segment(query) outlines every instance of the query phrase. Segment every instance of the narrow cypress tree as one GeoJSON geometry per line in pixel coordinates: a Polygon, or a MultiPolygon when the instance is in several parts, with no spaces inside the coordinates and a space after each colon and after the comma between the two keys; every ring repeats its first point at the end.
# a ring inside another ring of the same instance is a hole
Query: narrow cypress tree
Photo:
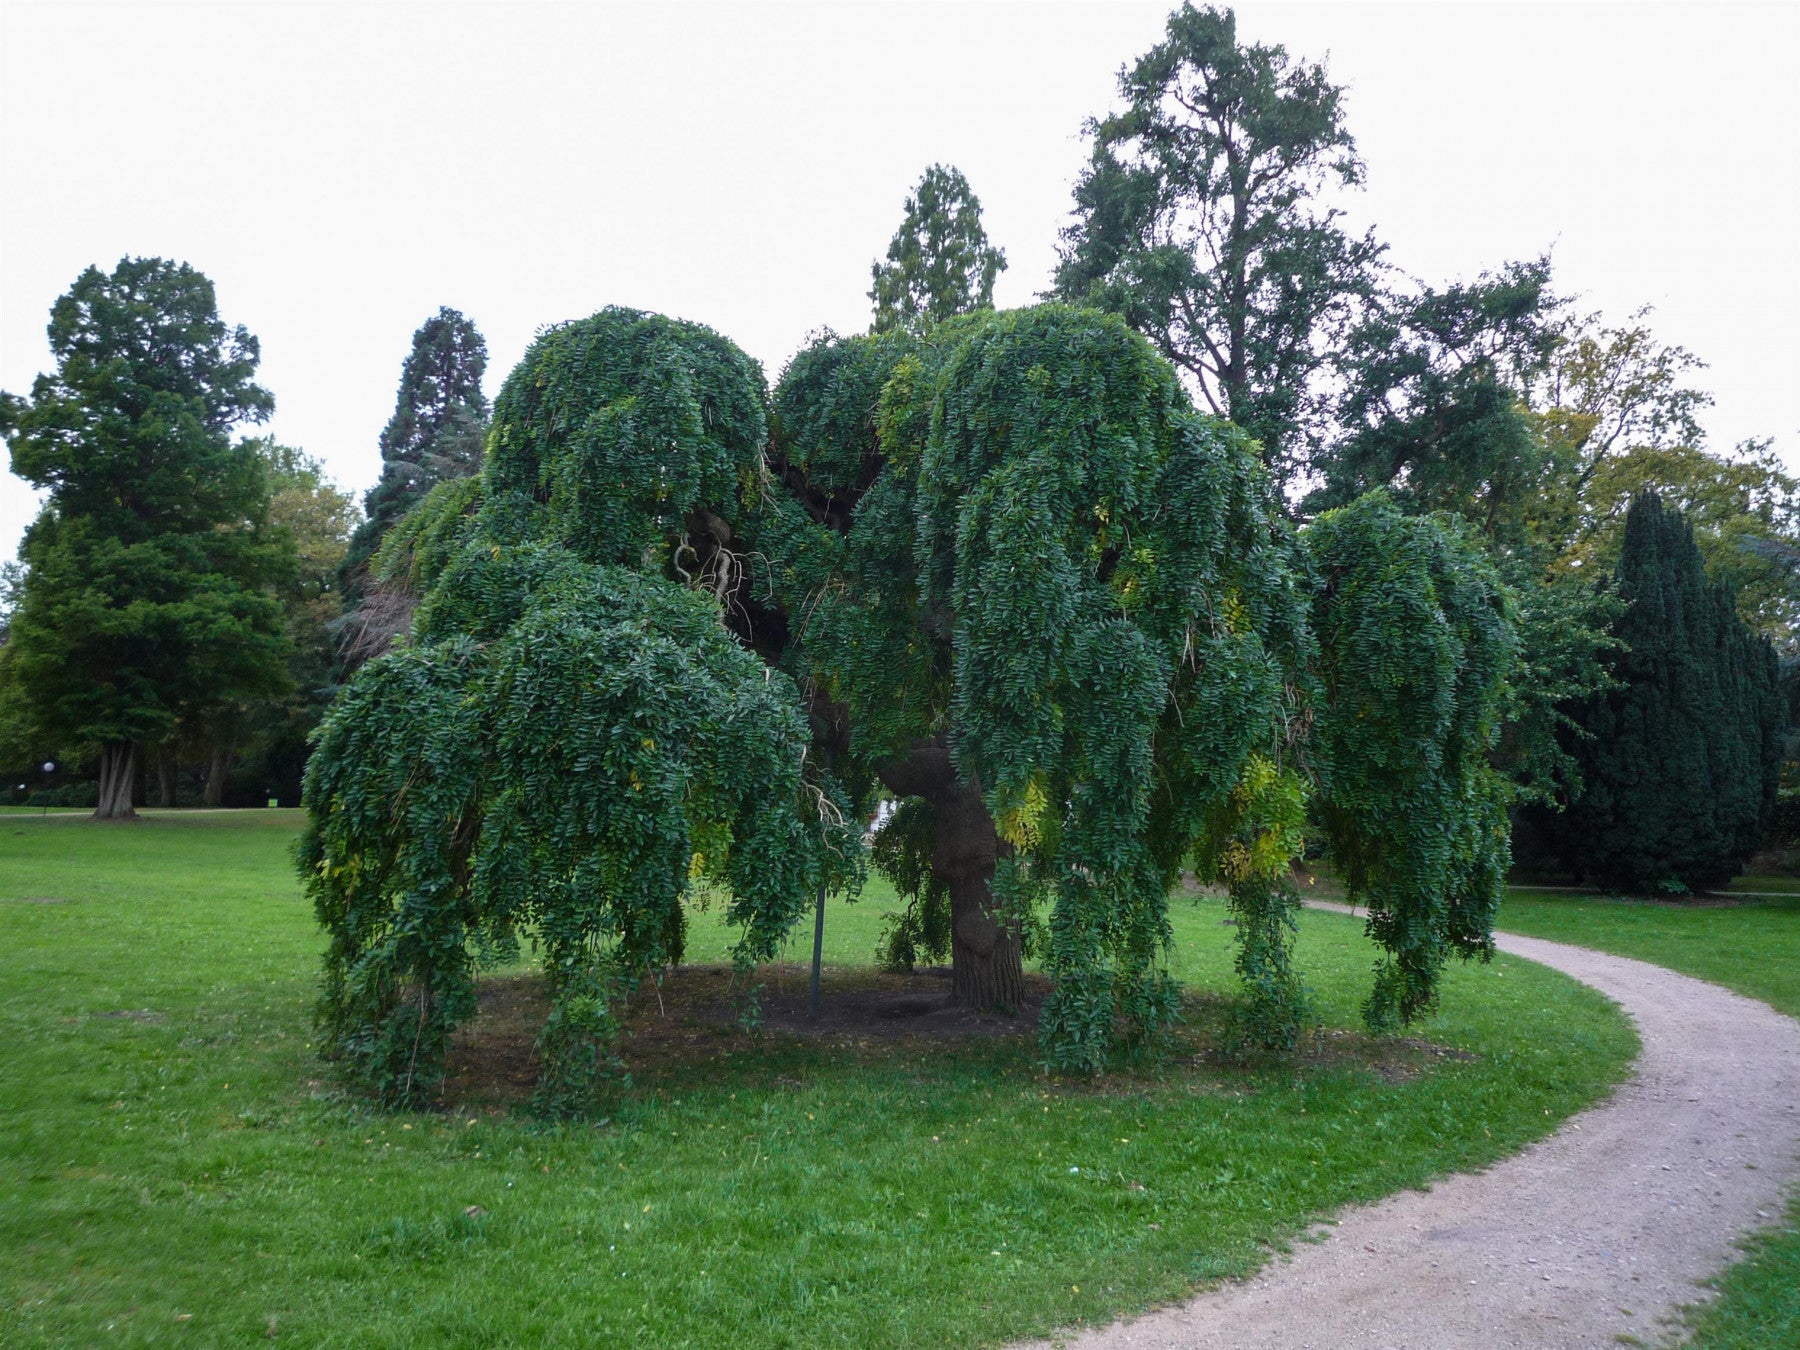
{"type": "Polygon", "coordinates": [[[469,476],[480,471],[489,408],[481,387],[487,356],[485,342],[473,322],[453,308],[443,307],[414,333],[411,350],[403,366],[395,411],[379,439],[384,472],[364,498],[366,519],[353,536],[340,571],[343,593],[353,601],[362,593],[362,574],[386,530],[441,480],[469,476]]]}
{"type": "Polygon", "coordinates": [[[1610,662],[1618,687],[1570,709],[1584,735],[1569,746],[1581,766],[1584,792],[1553,827],[1565,862],[1584,878],[1614,888],[1675,891],[1713,887],[1736,873],[1755,849],[1772,815],[1785,719],[1773,650],[1738,619],[1730,587],[1708,584],[1691,529],[1679,512],[1648,491],[1633,501],[1615,580],[1625,607],[1613,630],[1625,647],[1610,662]]]}

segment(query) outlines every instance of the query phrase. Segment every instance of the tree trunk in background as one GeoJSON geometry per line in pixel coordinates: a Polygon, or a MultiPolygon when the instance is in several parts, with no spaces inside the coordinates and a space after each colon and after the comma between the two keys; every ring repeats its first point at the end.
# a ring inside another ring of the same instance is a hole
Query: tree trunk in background
{"type": "Polygon", "coordinates": [[[978,787],[959,781],[944,742],[935,740],[916,744],[907,760],[882,767],[881,779],[896,795],[925,797],[932,805],[937,826],[932,869],[949,887],[952,904],[952,985],[955,1004],[968,1008],[1016,1010],[1023,1005],[1022,945],[1016,926],[1000,922],[993,910],[992,883],[997,860],[1007,846],[999,839],[978,787]]]}
{"type": "Polygon", "coordinates": [[[136,819],[133,803],[137,766],[137,745],[129,742],[103,743],[100,759],[99,792],[94,818],[100,820],[127,820],[136,819]]]}
{"type": "Polygon", "coordinates": [[[228,746],[216,745],[211,748],[203,797],[203,804],[208,807],[219,807],[222,803],[223,788],[233,756],[233,750],[228,746]]]}
{"type": "Polygon", "coordinates": [[[157,747],[158,805],[164,808],[176,807],[179,765],[177,757],[171,744],[165,743],[157,747]]]}

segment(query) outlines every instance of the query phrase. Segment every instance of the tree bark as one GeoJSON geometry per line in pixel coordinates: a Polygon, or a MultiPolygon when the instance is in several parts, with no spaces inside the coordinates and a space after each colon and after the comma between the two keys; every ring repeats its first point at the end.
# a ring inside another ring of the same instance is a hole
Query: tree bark
{"type": "Polygon", "coordinates": [[[999,838],[978,786],[958,779],[945,742],[941,738],[916,743],[907,759],[882,767],[882,782],[898,795],[923,797],[932,804],[936,825],[932,868],[950,890],[952,909],[952,999],[959,1007],[1016,1010],[1023,1005],[1022,945],[1016,924],[1004,922],[995,910],[992,889],[996,863],[1008,846],[999,838]]]}
{"type": "Polygon", "coordinates": [[[179,765],[172,744],[165,743],[157,746],[158,805],[164,808],[172,808],[176,805],[179,765]]]}
{"type": "Polygon", "coordinates": [[[233,756],[233,751],[229,745],[215,745],[211,747],[202,803],[208,807],[218,808],[222,803],[223,788],[233,756]]]}
{"type": "Polygon", "coordinates": [[[130,742],[109,742],[102,745],[100,761],[99,794],[94,818],[98,820],[132,820],[137,819],[133,803],[137,765],[137,745],[130,742]]]}

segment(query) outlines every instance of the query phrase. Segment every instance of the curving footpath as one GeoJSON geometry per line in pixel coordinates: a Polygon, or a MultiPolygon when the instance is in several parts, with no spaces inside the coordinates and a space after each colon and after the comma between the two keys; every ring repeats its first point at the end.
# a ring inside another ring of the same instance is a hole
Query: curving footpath
{"type": "Polygon", "coordinates": [[[1634,1019],[1644,1047],[1632,1075],[1605,1103],[1571,1117],[1557,1134],[1479,1172],[1460,1174],[1344,1214],[1318,1245],[1302,1244],[1255,1276],[1199,1295],[1187,1303],[1056,1342],[1085,1350],[1158,1347],[1305,1350],[1357,1347],[1440,1350],[1456,1347],[1607,1347],[1678,1339],[1676,1307],[1705,1297],[1697,1285],[1736,1257],[1733,1239],[1780,1216],[1785,1190],[1800,1177],[1800,1022],[1718,986],[1635,960],[1523,936],[1496,934],[1500,950],[1558,969],[1608,995],[1634,1019]]]}

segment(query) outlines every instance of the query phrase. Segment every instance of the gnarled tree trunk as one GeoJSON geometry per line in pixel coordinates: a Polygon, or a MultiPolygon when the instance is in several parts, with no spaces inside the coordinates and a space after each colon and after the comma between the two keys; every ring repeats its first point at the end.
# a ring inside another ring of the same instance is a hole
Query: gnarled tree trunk
{"type": "Polygon", "coordinates": [[[1022,945],[1016,924],[1005,922],[996,912],[991,888],[997,861],[1008,846],[999,838],[978,786],[960,781],[943,739],[917,742],[907,759],[885,765],[880,774],[885,785],[899,796],[921,796],[932,804],[936,825],[932,869],[949,887],[952,909],[952,980],[954,1000],[960,1007],[1015,1010],[1023,1005],[1022,945]]]}
{"type": "Polygon", "coordinates": [[[94,818],[100,820],[136,820],[133,802],[137,767],[137,746],[130,742],[110,742],[102,745],[100,758],[99,793],[94,818]]]}

